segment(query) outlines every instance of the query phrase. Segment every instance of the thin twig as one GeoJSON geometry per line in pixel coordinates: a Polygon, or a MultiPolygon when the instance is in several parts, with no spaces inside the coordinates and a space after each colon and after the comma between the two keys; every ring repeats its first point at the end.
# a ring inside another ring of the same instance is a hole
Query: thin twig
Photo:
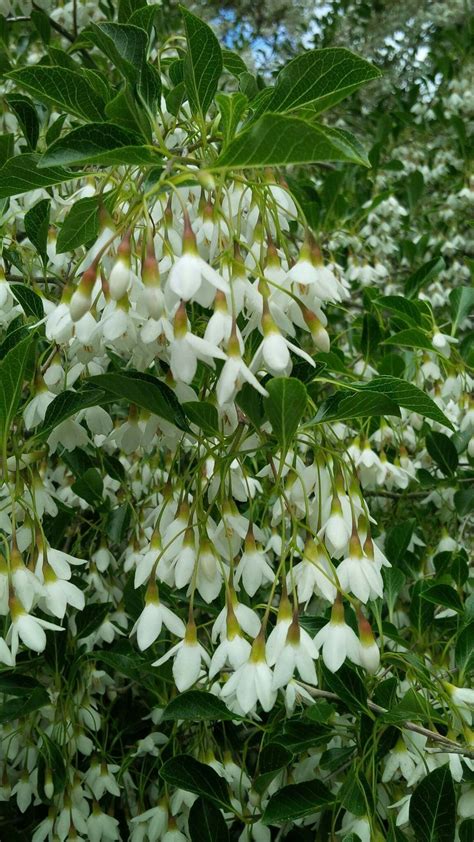
{"type": "MultiPolygon", "coordinates": [[[[474,750],[463,746],[438,733],[410,721],[406,720],[399,723],[390,723],[400,728],[420,734],[435,742],[441,743],[449,753],[461,754],[470,758],[474,759],[474,750]]],[[[315,698],[323,698],[334,701],[344,702],[337,694],[319,689],[300,681],[299,683],[309,694],[315,698]]],[[[381,706],[367,699],[367,707],[374,713],[381,715],[388,713],[389,711],[381,706]]]]}

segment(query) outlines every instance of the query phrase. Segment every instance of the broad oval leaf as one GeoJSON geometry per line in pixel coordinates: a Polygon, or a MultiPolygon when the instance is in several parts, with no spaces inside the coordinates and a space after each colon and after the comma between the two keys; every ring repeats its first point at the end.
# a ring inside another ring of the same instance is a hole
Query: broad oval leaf
{"type": "Polygon", "coordinates": [[[264,400],[265,413],[272,426],[273,431],[283,451],[287,451],[297,430],[307,405],[307,393],[304,384],[295,378],[278,377],[271,380],[265,385],[269,394],[264,400]]]}
{"type": "Polygon", "coordinates": [[[188,429],[188,423],[182,407],[172,389],[156,377],[146,373],[126,371],[122,372],[107,373],[89,378],[87,382],[104,392],[115,400],[125,400],[147,410],[184,430],[188,429]]]}
{"type": "Polygon", "coordinates": [[[315,420],[316,424],[328,421],[348,420],[352,418],[389,415],[400,416],[400,410],[396,401],[384,394],[379,392],[367,390],[363,393],[356,393],[350,394],[339,392],[327,399],[319,408],[315,420]]]}
{"type": "Polygon", "coordinates": [[[182,693],[170,701],[163,711],[162,720],[205,721],[230,721],[242,718],[228,709],[224,702],[212,694],[204,691],[195,690],[191,690],[182,693]]]}
{"type": "Polygon", "coordinates": [[[348,132],[314,123],[294,116],[266,113],[234,139],[223,153],[213,162],[209,164],[209,169],[223,169],[247,167],[259,167],[331,161],[342,161],[366,166],[370,165],[364,150],[355,137],[348,132]]]}
{"type": "Polygon", "coordinates": [[[201,797],[197,799],[191,807],[189,814],[188,825],[191,842],[226,842],[229,838],[228,829],[221,811],[218,807],[201,797]]]}
{"type": "Polygon", "coordinates": [[[22,391],[24,378],[33,339],[33,334],[31,334],[10,349],[0,364],[0,445],[3,445],[17,410],[22,391]]]}
{"type": "Polygon", "coordinates": [[[31,288],[24,284],[16,283],[10,283],[10,290],[22,308],[26,316],[32,316],[38,320],[43,318],[44,314],[44,309],[41,296],[34,292],[31,288]]]}
{"type": "Polygon", "coordinates": [[[39,136],[39,121],[37,112],[33,102],[26,97],[16,93],[5,95],[5,101],[15,114],[29,146],[31,150],[35,149],[39,136]]]}
{"type": "Polygon", "coordinates": [[[190,422],[201,428],[203,432],[211,436],[215,436],[220,434],[218,413],[216,407],[205,401],[188,401],[183,404],[183,408],[190,422]]]}
{"type": "Polygon", "coordinates": [[[212,102],[217,89],[218,83],[223,67],[222,53],[218,40],[209,26],[186,9],[181,5],[180,9],[184,24],[188,49],[185,57],[184,70],[184,80],[189,101],[194,111],[199,112],[204,116],[207,112],[212,102]]]}
{"type": "Polygon", "coordinates": [[[47,242],[50,218],[50,209],[51,203],[50,199],[42,199],[27,211],[24,219],[25,231],[30,241],[35,247],[43,262],[47,263],[47,242]]]}
{"type": "Polygon", "coordinates": [[[313,814],[323,809],[334,802],[336,798],[320,780],[313,780],[289,785],[282,788],[271,797],[264,811],[261,822],[265,825],[278,824],[313,814]]]}
{"type": "Polygon", "coordinates": [[[400,406],[437,422],[453,430],[451,423],[431,398],[416,386],[400,378],[394,377],[387,375],[381,375],[366,383],[351,384],[362,390],[369,390],[373,392],[381,392],[391,398],[400,406]]]}
{"type": "Polygon", "coordinates": [[[173,757],[164,763],[158,774],[169,784],[201,796],[220,806],[229,809],[229,795],[226,783],[211,767],[186,754],[181,754],[173,757]]]}
{"type": "Polygon", "coordinates": [[[132,25],[105,21],[98,23],[91,23],[87,30],[82,33],[83,37],[95,44],[110,60],[121,73],[132,85],[138,83],[141,71],[145,61],[148,41],[147,33],[140,27],[132,25]]]}
{"type": "Polygon", "coordinates": [[[445,476],[453,476],[458,464],[458,455],[454,444],[447,435],[436,431],[432,431],[426,437],[426,447],[429,454],[445,476]]]}
{"type": "Polygon", "coordinates": [[[0,199],[16,196],[34,189],[46,187],[79,178],[84,174],[80,172],[71,172],[61,167],[38,168],[38,163],[40,159],[38,155],[32,153],[16,156],[8,160],[0,170],[0,199]]]}
{"type": "Polygon", "coordinates": [[[283,67],[279,73],[272,94],[257,111],[258,116],[265,111],[281,112],[293,110],[314,103],[315,113],[319,113],[331,107],[362,86],[382,75],[377,68],[361,57],[344,48],[327,48],[309,51],[295,58],[283,67]]]}
{"type": "Polygon", "coordinates": [[[40,101],[50,105],[58,106],[75,115],[87,120],[100,120],[104,118],[105,100],[83,71],[76,71],[59,66],[36,65],[31,67],[26,67],[10,72],[7,76],[21,87],[28,91],[40,101]]]}
{"type": "Polygon", "coordinates": [[[409,812],[409,819],[418,842],[454,842],[456,822],[455,796],[454,787],[449,765],[447,763],[428,774],[418,785],[411,796],[409,812]]]}
{"type": "Polygon", "coordinates": [[[410,275],[405,284],[405,292],[407,296],[412,297],[416,295],[421,288],[421,287],[430,282],[445,268],[445,260],[441,257],[436,257],[423,265],[411,275],[410,275]]]}
{"type": "Polygon", "coordinates": [[[162,160],[153,148],[137,144],[137,139],[134,134],[116,125],[107,123],[92,123],[86,126],[80,127],[60,138],[48,148],[41,158],[38,165],[41,168],[59,165],[64,166],[72,165],[95,164],[110,165],[117,164],[148,165],[159,164],[162,160]]]}

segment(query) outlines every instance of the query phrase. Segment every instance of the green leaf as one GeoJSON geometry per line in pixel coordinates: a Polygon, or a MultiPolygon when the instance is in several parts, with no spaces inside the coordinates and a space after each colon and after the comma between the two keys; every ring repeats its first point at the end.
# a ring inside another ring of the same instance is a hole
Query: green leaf
{"type": "MultiPolygon", "coordinates": [[[[74,204],[62,223],[57,239],[56,250],[58,254],[74,250],[82,245],[89,243],[97,237],[99,231],[100,217],[101,197],[97,196],[82,198],[74,204]]],[[[103,198],[105,205],[107,201],[107,193],[103,198]]]]}
{"type": "Polygon", "coordinates": [[[307,402],[307,393],[304,384],[295,378],[278,377],[272,379],[265,385],[269,394],[264,400],[264,407],[266,415],[272,426],[273,433],[277,439],[284,453],[288,450],[305,411],[307,402]]]}
{"type": "Polygon", "coordinates": [[[84,173],[78,172],[71,172],[60,167],[38,169],[39,156],[35,154],[23,154],[9,159],[0,170],[0,199],[18,195],[39,188],[46,187],[81,177],[84,173]]]}
{"type": "Polygon", "coordinates": [[[378,69],[364,59],[344,48],[330,48],[308,51],[289,62],[279,73],[271,95],[257,111],[257,117],[264,111],[279,112],[290,111],[313,103],[315,113],[321,113],[334,105],[364,85],[382,75],[378,69]]]}
{"type": "Polygon", "coordinates": [[[236,78],[238,79],[241,74],[249,71],[245,63],[239,54],[231,50],[226,49],[222,49],[222,59],[224,68],[236,78]]]}
{"type": "Polygon", "coordinates": [[[356,393],[350,394],[339,392],[324,401],[319,408],[315,419],[315,423],[337,420],[346,420],[358,417],[365,417],[387,415],[400,416],[400,411],[397,403],[390,397],[380,392],[367,390],[363,393],[356,393]]]}
{"type": "Polygon", "coordinates": [[[471,622],[463,628],[458,637],[455,646],[455,662],[462,675],[466,674],[469,675],[474,668],[474,622],[471,622]]]}
{"type": "Polygon", "coordinates": [[[162,720],[205,721],[230,721],[242,718],[237,713],[237,715],[228,709],[226,705],[219,698],[208,692],[191,690],[182,693],[170,701],[163,711],[162,720]]]}
{"type": "Polygon", "coordinates": [[[33,338],[32,333],[11,349],[0,363],[0,446],[5,446],[5,442],[18,407],[22,391],[25,374],[33,338]]]}
{"type": "Polygon", "coordinates": [[[193,110],[205,116],[213,100],[223,68],[222,52],[218,41],[210,27],[182,6],[179,6],[184,23],[188,49],[185,57],[184,72],[184,80],[189,101],[193,110]]]}
{"type": "Polygon", "coordinates": [[[309,122],[298,117],[267,113],[237,136],[217,159],[210,165],[209,169],[220,169],[274,166],[331,161],[339,161],[369,166],[366,154],[359,142],[348,132],[309,122]]]}
{"type": "Polygon", "coordinates": [[[400,295],[388,295],[375,299],[373,303],[375,307],[387,310],[394,312],[405,321],[415,326],[420,322],[420,310],[416,303],[411,301],[400,295]]]}
{"type": "Polygon", "coordinates": [[[441,584],[434,584],[423,590],[421,598],[437,605],[441,605],[456,611],[457,612],[463,612],[463,606],[459,596],[455,589],[449,585],[441,584]]]}
{"type": "Polygon", "coordinates": [[[395,345],[403,347],[420,348],[432,351],[434,350],[430,337],[424,332],[416,328],[409,328],[399,332],[384,340],[382,344],[387,345],[395,345]]]}
{"type": "Polygon", "coordinates": [[[147,0],[119,0],[118,7],[118,19],[119,23],[126,23],[135,12],[147,6],[147,0]]]}
{"type": "Polygon", "coordinates": [[[293,758],[293,753],[287,748],[279,743],[269,743],[261,750],[259,758],[259,773],[253,782],[252,787],[255,791],[261,795],[267,790],[269,785],[282,770],[288,767],[293,758]]]}
{"type": "Polygon", "coordinates": [[[104,53],[127,80],[133,85],[138,84],[145,60],[148,41],[147,33],[141,28],[133,25],[104,21],[97,24],[93,23],[81,34],[93,43],[104,53]]]}
{"type": "Polygon", "coordinates": [[[263,398],[250,384],[245,383],[242,388],[238,393],[236,397],[236,402],[238,406],[256,428],[258,430],[264,421],[263,398]]]}
{"type": "Polygon", "coordinates": [[[19,719],[47,705],[50,705],[51,701],[48,693],[44,687],[36,687],[30,695],[25,697],[20,703],[17,698],[9,700],[0,706],[0,725],[19,719]]]}
{"type": "Polygon", "coordinates": [[[363,682],[356,672],[345,664],[335,673],[333,673],[323,666],[325,685],[342,700],[353,713],[360,713],[361,710],[368,712],[367,701],[367,693],[363,682]]]}
{"type": "Polygon", "coordinates": [[[10,290],[22,308],[26,316],[32,316],[36,319],[42,319],[44,315],[44,309],[42,299],[40,296],[29,287],[24,284],[16,283],[10,283],[10,290]]]}
{"type": "Polygon", "coordinates": [[[189,814],[188,822],[189,834],[192,842],[228,842],[229,836],[228,829],[221,811],[213,804],[201,797],[196,800],[191,807],[189,814]]]}
{"type": "Polygon", "coordinates": [[[8,160],[14,156],[14,149],[15,135],[12,133],[8,133],[6,134],[0,135],[0,167],[3,167],[8,160]]]}
{"type": "Polygon", "coordinates": [[[43,731],[41,735],[41,742],[39,747],[38,768],[38,780],[40,797],[47,802],[51,801],[46,795],[44,791],[45,779],[46,774],[50,774],[52,778],[54,787],[54,797],[59,795],[65,788],[67,777],[67,770],[65,760],[64,749],[58,745],[43,731]]]}
{"type": "Polygon", "coordinates": [[[154,376],[144,373],[127,371],[99,375],[89,378],[88,382],[92,385],[103,391],[114,400],[125,400],[149,411],[159,416],[183,430],[188,429],[188,424],[182,407],[173,391],[164,383],[154,376]]]}
{"type": "Polygon", "coordinates": [[[232,140],[234,136],[248,104],[248,100],[246,96],[240,92],[228,93],[220,93],[216,95],[216,100],[221,116],[221,124],[225,146],[232,140]]]}
{"type": "Polygon", "coordinates": [[[159,772],[160,776],[169,784],[201,796],[220,806],[229,809],[229,795],[226,783],[211,767],[186,754],[181,754],[173,757],[164,763],[159,772]]]}
{"type": "Polygon", "coordinates": [[[9,106],[16,116],[24,135],[30,149],[34,150],[38,141],[39,133],[39,124],[38,115],[35,106],[28,97],[14,93],[5,96],[5,101],[9,106]]]}
{"type": "Polygon", "coordinates": [[[45,417],[43,423],[36,433],[37,438],[47,438],[54,428],[73,415],[83,409],[102,404],[106,401],[105,397],[106,393],[101,389],[90,385],[86,382],[76,391],[66,390],[55,397],[46,410],[45,417]]]}
{"type": "Polygon", "coordinates": [[[451,315],[454,331],[456,331],[458,325],[471,313],[474,308],[474,287],[458,287],[452,290],[449,295],[451,315]]]}
{"type": "Polygon", "coordinates": [[[84,164],[117,165],[148,165],[159,164],[162,159],[153,149],[142,145],[137,145],[137,136],[114,124],[102,123],[92,123],[86,126],[80,127],[59,139],[47,149],[41,158],[39,164],[40,168],[59,165],[63,166],[84,164]]]}
{"type": "Polygon", "coordinates": [[[452,425],[437,405],[430,397],[417,387],[410,383],[402,379],[386,375],[381,375],[366,383],[351,384],[362,390],[369,390],[372,392],[381,392],[395,401],[399,406],[421,415],[452,429],[452,425]]]}
{"type": "Polygon", "coordinates": [[[91,467],[72,484],[72,491],[92,506],[97,506],[98,502],[102,499],[103,489],[103,481],[101,476],[96,468],[91,467]]]}
{"type": "Polygon", "coordinates": [[[384,590],[384,595],[389,611],[390,616],[393,614],[398,596],[405,584],[406,578],[403,572],[396,567],[383,568],[384,590]]]}
{"type": "Polygon", "coordinates": [[[448,436],[442,433],[435,431],[431,431],[426,437],[426,447],[429,454],[437,465],[446,476],[453,476],[458,464],[458,455],[455,446],[448,436]]]}
{"type": "Polygon", "coordinates": [[[456,511],[459,517],[463,517],[474,510],[474,487],[461,488],[454,494],[454,502],[456,511]]]}
{"type": "Polygon", "coordinates": [[[445,267],[445,260],[441,257],[436,257],[424,264],[409,277],[405,284],[405,294],[410,297],[414,297],[424,285],[432,281],[445,267]]]}
{"type": "Polygon", "coordinates": [[[215,436],[220,434],[218,413],[216,407],[209,403],[204,401],[188,401],[183,404],[183,409],[191,422],[199,427],[208,435],[215,436]]]}
{"type": "Polygon", "coordinates": [[[0,672],[0,693],[17,697],[21,697],[31,695],[32,691],[41,687],[37,680],[31,676],[27,675],[17,674],[15,669],[11,672],[0,672]]]}
{"type": "Polygon", "coordinates": [[[449,764],[444,764],[427,775],[418,785],[411,796],[409,812],[409,820],[418,842],[454,842],[456,821],[455,794],[449,764]]]}
{"type": "Polygon", "coordinates": [[[24,218],[25,231],[31,243],[35,247],[43,262],[47,263],[47,245],[50,217],[50,207],[51,203],[49,199],[42,199],[27,211],[24,218]]]}
{"type": "Polygon", "coordinates": [[[264,825],[279,824],[316,813],[320,811],[335,801],[335,797],[323,783],[317,779],[310,781],[286,786],[282,788],[271,797],[265,809],[261,820],[264,825]]]}
{"type": "Polygon", "coordinates": [[[382,720],[389,723],[398,724],[408,720],[421,722],[429,720],[433,718],[433,710],[421,692],[418,692],[413,689],[409,689],[405,694],[401,700],[388,711],[382,715],[382,720]]]}
{"type": "Polygon", "coordinates": [[[84,71],[76,71],[63,67],[42,65],[38,65],[20,68],[7,74],[10,79],[33,95],[36,99],[48,105],[57,106],[83,119],[99,121],[104,118],[105,99],[98,91],[84,71]]]}
{"type": "MultiPolygon", "coordinates": [[[[107,617],[110,611],[113,610],[113,603],[109,602],[101,602],[97,603],[87,604],[83,610],[77,614],[75,618],[77,633],[76,635],[77,639],[85,638],[97,630],[107,617]]],[[[96,656],[99,657],[99,652],[96,656]]]]}

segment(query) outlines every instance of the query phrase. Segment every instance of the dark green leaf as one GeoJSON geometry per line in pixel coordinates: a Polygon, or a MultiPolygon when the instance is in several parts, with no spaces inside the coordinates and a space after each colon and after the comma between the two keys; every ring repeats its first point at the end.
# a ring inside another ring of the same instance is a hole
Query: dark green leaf
{"type": "Polygon", "coordinates": [[[17,698],[9,700],[0,706],[0,725],[19,719],[33,712],[46,705],[50,705],[51,700],[47,691],[44,687],[36,687],[29,696],[25,696],[20,703],[17,698]]]}
{"type": "Polygon", "coordinates": [[[400,411],[397,403],[389,396],[380,392],[367,390],[362,394],[358,392],[348,395],[347,393],[339,392],[327,399],[319,408],[315,419],[315,423],[337,420],[347,420],[358,417],[363,417],[387,415],[400,416],[400,411]]]}
{"type": "Polygon", "coordinates": [[[97,469],[91,467],[72,484],[72,491],[87,502],[92,506],[96,506],[98,502],[102,499],[103,487],[103,481],[101,476],[97,469]]]}
{"type": "Polygon", "coordinates": [[[0,199],[18,195],[39,188],[46,187],[66,181],[79,178],[84,174],[80,172],[70,172],[62,167],[46,168],[38,168],[39,155],[34,154],[24,154],[9,159],[0,170],[0,199]]]}
{"type": "Polygon", "coordinates": [[[474,487],[461,488],[454,494],[454,500],[456,511],[459,517],[463,517],[474,510],[474,487]]]}
{"type": "Polygon", "coordinates": [[[422,694],[413,689],[409,689],[405,694],[402,699],[387,712],[382,715],[383,720],[390,723],[397,724],[401,723],[407,720],[417,721],[419,722],[428,721],[433,718],[433,710],[422,694]]]}
{"type": "Polygon", "coordinates": [[[41,102],[59,107],[83,119],[99,121],[104,118],[105,99],[98,91],[84,71],[74,71],[65,67],[41,65],[19,68],[6,75],[30,93],[41,102]]]}
{"type": "Polygon", "coordinates": [[[27,97],[14,93],[6,96],[5,100],[17,118],[26,140],[30,149],[35,150],[39,135],[39,124],[38,115],[35,106],[27,97]]]}
{"type": "Polygon", "coordinates": [[[0,135],[0,167],[3,167],[8,160],[14,156],[14,145],[15,137],[13,133],[8,133],[6,134],[0,135]]]}
{"type": "Polygon", "coordinates": [[[183,404],[183,408],[190,422],[196,425],[200,428],[207,434],[211,436],[219,435],[219,422],[218,413],[216,407],[211,404],[204,401],[188,401],[183,404]]]}
{"type": "Polygon", "coordinates": [[[458,462],[458,455],[455,446],[448,436],[442,433],[435,431],[431,431],[426,437],[426,447],[428,452],[436,464],[446,476],[452,476],[457,468],[458,462]]]}
{"type": "Polygon", "coordinates": [[[222,52],[218,41],[210,27],[182,6],[179,7],[183,18],[188,48],[185,58],[184,73],[184,80],[189,101],[193,110],[205,116],[213,100],[223,68],[222,52]]]}
{"type": "Polygon", "coordinates": [[[474,668],[474,622],[471,622],[462,629],[457,639],[455,647],[455,659],[457,668],[464,674],[469,675],[474,668]]]}
{"type": "Polygon", "coordinates": [[[34,335],[30,334],[11,349],[0,363],[0,446],[4,444],[17,410],[22,391],[24,378],[33,339],[34,335]]]}
{"type": "Polygon", "coordinates": [[[384,590],[384,594],[391,617],[394,610],[398,596],[406,581],[406,577],[402,571],[396,567],[383,568],[384,590]]]}
{"type": "Polygon", "coordinates": [[[459,595],[454,588],[449,585],[439,584],[434,584],[423,590],[422,595],[421,593],[422,598],[437,605],[441,605],[456,611],[457,612],[462,612],[463,608],[459,595]]]}
{"type": "Polygon", "coordinates": [[[411,796],[409,812],[410,823],[416,836],[417,842],[454,842],[456,822],[455,795],[449,764],[444,764],[427,775],[418,785],[411,796]]]}
{"type": "Polygon", "coordinates": [[[316,780],[285,786],[271,797],[263,813],[262,822],[265,825],[279,824],[319,812],[327,806],[334,802],[335,798],[327,787],[320,781],[316,780]]]}
{"type": "Polygon", "coordinates": [[[182,407],[173,391],[164,383],[154,376],[144,373],[128,371],[93,376],[88,382],[116,400],[125,400],[149,411],[163,418],[181,429],[188,429],[188,424],[182,407]]]}
{"type": "Polygon", "coordinates": [[[191,842],[226,842],[229,838],[228,829],[220,809],[207,800],[201,797],[194,802],[189,813],[188,825],[191,842]]]}
{"type": "Polygon", "coordinates": [[[137,11],[147,6],[147,0],[119,0],[118,7],[118,23],[127,23],[132,15],[137,11]]]}
{"type": "Polygon", "coordinates": [[[435,278],[445,267],[445,262],[442,256],[431,260],[424,264],[408,278],[405,284],[405,294],[410,297],[414,297],[423,286],[435,278]]]}
{"type": "Polygon", "coordinates": [[[282,449],[286,453],[292,442],[304,413],[307,402],[307,393],[304,384],[295,378],[278,377],[270,380],[266,385],[268,396],[264,400],[264,407],[266,415],[272,426],[273,433],[277,439],[282,449]]]}
{"type": "Polygon", "coordinates": [[[456,330],[457,326],[471,313],[474,308],[474,288],[472,287],[462,286],[464,287],[457,287],[450,292],[449,298],[450,302],[451,318],[454,330],[456,330]]]}
{"type": "Polygon", "coordinates": [[[381,392],[391,398],[400,406],[437,422],[452,429],[452,425],[434,401],[420,389],[414,385],[400,378],[388,376],[379,376],[367,383],[362,383],[354,384],[360,389],[367,389],[373,392],[381,392]]]}
{"type": "Polygon", "coordinates": [[[46,411],[44,421],[36,435],[41,438],[46,438],[55,427],[82,409],[98,405],[103,403],[105,398],[105,392],[101,389],[92,386],[86,382],[76,391],[66,390],[58,395],[49,405],[46,411]]]}
{"type": "Polygon", "coordinates": [[[44,263],[47,263],[47,243],[50,219],[50,207],[51,203],[49,199],[42,199],[27,211],[24,218],[25,231],[30,241],[37,251],[44,263]]]}
{"type": "Polygon", "coordinates": [[[350,133],[318,124],[312,124],[298,117],[274,114],[265,114],[249,127],[237,135],[225,150],[211,165],[210,169],[220,169],[274,166],[331,161],[340,161],[369,166],[365,152],[357,140],[350,133]]]}
{"type": "Polygon", "coordinates": [[[77,201],[72,207],[63,222],[58,235],[56,246],[56,250],[58,254],[74,250],[80,246],[90,242],[96,238],[99,232],[100,214],[100,202],[101,200],[99,196],[93,196],[84,198],[77,201]]]}
{"type": "Polygon", "coordinates": [[[384,340],[382,344],[389,345],[397,345],[403,347],[420,348],[433,351],[433,346],[429,336],[422,331],[416,328],[408,328],[397,333],[384,340]]]}
{"type": "MultiPolygon", "coordinates": [[[[87,637],[99,628],[113,608],[112,602],[101,602],[99,603],[87,604],[83,610],[76,615],[77,638],[80,639],[87,637]]],[[[98,658],[99,653],[96,653],[98,658]]]]}
{"type": "Polygon", "coordinates": [[[337,673],[333,673],[324,666],[323,669],[325,683],[330,691],[336,694],[347,706],[353,713],[360,713],[361,710],[368,712],[367,701],[367,693],[363,682],[354,669],[351,668],[344,664],[337,673]]]}
{"type": "Polygon", "coordinates": [[[17,697],[29,696],[35,689],[42,687],[37,680],[31,676],[27,675],[17,674],[14,669],[12,672],[0,672],[0,693],[17,697]]]}
{"type": "Polygon", "coordinates": [[[238,79],[242,73],[248,72],[247,66],[239,54],[233,51],[227,49],[223,49],[222,52],[223,65],[226,70],[238,79]]]}
{"type": "Polygon", "coordinates": [[[204,691],[199,691],[191,690],[180,694],[175,698],[170,701],[163,711],[162,720],[169,720],[200,721],[228,721],[241,718],[228,709],[224,702],[212,694],[204,691]]]}
{"type": "Polygon", "coordinates": [[[263,111],[280,112],[293,110],[313,103],[315,113],[319,113],[331,107],[370,81],[381,76],[381,72],[366,60],[343,48],[329,48],[305,52],[288,63],[279,73],[272,94],[257,110],[258,117],[263,111]]]}
{"type": "Polygon", "coordinates": [[[24,284],[16,283],[12,283],[10,286],[10,290],[22,308],[26,316],[32,316],[36,319],[42,319],[44,315],[44,309],[41,297],[29,287],[24,284]]]}
{"type": "Polygon", "coordinates": [[[93,23],[83,32],[84,36],[93,43],[104,53],[127,80],[133,85],[138,84],[143,66],[145,62],[148,39],[145,31],[139,27],[128,24],[115,23],[104,21],[97,24],[93,23]]]}
{"type": "Polygon", "coordinates": [[[40,797],[48,802],[50,800],[44,791],[45,779],[46,774],[51,775],[54,788],[54,796],[58,796],[65,788],[67,777],[64,749],[58,745],[43,731],[41,735],[41,742],[39,747],[38,770],[38,778],[40,797]]]}
{"type": "Polygon", "coordinates": [[[39,163],[39,167],[80,165],[93,163],[103,165],[150,165],[160,163],[161,159],[152,148],[137,144],[137,139],[135,135],[116,125],[105,123],[92,123],[86,126],[79,127],[56,141],[42,156],[39,163]]]}
{"type": "Polygon", "coordinates": [[[236,402],[239,407],[258,430],[264,421],[263,398],[250,384],[245,383],[242,388],[238,393],[236,397],[236,402]]]}
{"type": "Polygon", "coordinates": [[[182,754],[173,757],[164,763],[159,772],[160,776],[169,784],[201,796],[220,806],[229,809],[229,795],[226,783],[210,766],[200,762],[190,755],[182,754]]]}

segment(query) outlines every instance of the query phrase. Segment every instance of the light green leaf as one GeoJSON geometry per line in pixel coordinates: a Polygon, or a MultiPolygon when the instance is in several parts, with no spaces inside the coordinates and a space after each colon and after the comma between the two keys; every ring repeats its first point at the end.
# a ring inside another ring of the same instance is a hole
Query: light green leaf
{"type": "Polygon", "coordinates": [[[308,51],[289,62],[279,73],[271,96],[257,110],[256,116],[260,116],[264,111],[275,112],[290,111],[313,103],[315,113],[319,113],[331,107],[364,85],[382,75],[378,69],[364,59],[344,48],[328,48],[308,51]]]}
{"type": "Polygon", "coordinates": [[[227,148],[208,168],[213,169],[220,169],[273,166],[330,161],[340,161],[369,166],[367,156],[359,143],[350,133],[318,124],[312,124],[298,117],[274,114],[266,114],[234,138],[227,148]]]}
{"type": "Polygon", "coordinates": [[[448,436],[437,431],[433,431],[426,436],[426,447],[429,454],[437,465],[446,476],[453,476],[458,464],[458,455],[455,446],[448,436]]]}
{"type": "Polygon", "coordinates": [[[224,140],[224,145],[228,145],[234,136],[248,104],[248,100],[246,96],[238,91],[230,94],[220,93],[216,95],[216,100],[221,116],[221,124],[224,140]]]}
{"type": "Polygon", "coordinates": [[[83,119],[99,121],[104,118],[105,100],[83,71],[74,71],[65,67],[41,65],[36,65],[15,70],[7,74],[15,83],[29,92],[38,100],[48,105],[57,106],[83,119]]]}
{"type": "Polygon", "coordinates": [[[228,829],[222,814],[218,807],[201,797],[194,802],[189,813],[188,825],[191,842],[228,842],[229,836],[228,829]]]}
{"type": "Polygon", "coordinates": [[[11,349],[0,363],[0,446],[4,446],[13,420],[15,416],[21,396],[27,363],[33,338],[32,333],[11,349]]]}
{"type": "Polygon", "coordinates": [[[31,208],[25,215],[24,222],[26,234],[45,264],[47,261],[47,241],[49,228],[50,214],[50,207],[51,203],[50,199],[42,199],[31,208]]]}
{"type": "Polygon", "coordinates": [[[41,158],[39,164],[40,169],[46,167],[59,165],[64,166],[86,164],[112,165],[117,164],[148,165],[159,164],[162,160],[158,154],[151,148],[141,145],[137,145],[137,136],[114,124],[102,123],[93,123],[77,128],[59,139],[48,148],[41,158]]]}
{"type": "Polygon", "coordinates": [[[445,260],[441,257],[434,258],[423,265],[411,275],[410,275],[405,284],[405,294],[410,297],[414,297],[421,288],[421,287],[430,282],[445,268],[445,260]]]}
{"type": "Polygon", "coordinates": [[[265,413],[272,426],[273,431],[282,449],[286,453],[291,444],[307,405],[307,393],[304,384],[295,378],[278,377],[271,380],[265,385],[269,394],[264,400],[265,413]]]}
{"type": "Polygon", "coordinates": [[[400,410],[397,402],[383,393],[368,390],[363,393],[354,393],[349,395],[345,392],[339,392],[327,399],[319,408],[314,423],[322,423],[328,421],[334,421],[347,420],[358,417],[364,417],[388,415],[400,416],[400,410]]]}
{"type": "Polygon", "coordinates": [[[184,72],[184,79],[188,98],[193,110],[205,116],[213,100],[223,68],[222,52],[218,41],[210,27],[182,6],[179,6],[184,23],[188,49],[185,59],[184,72]]]}
{"type": "Polygon", "coordinates": [[[178,696],[170,701],[163,711],[162,720],[168,720],[175,721],[179,720],[188,721],[228,721],[242,718],[237,713],[237,715],[228,709],[224,702],[212,694],[204,691],[197,691],[191,690],[179,694],[178,696]]]}
{"type": "Polygon", "coordinates": [[[226,783],[210,766],[200,762],[190,755],[182,754],[173,757],[164,763],[159,772],[160,776],[169,784],[201,796],[220,806],[229,809],[229,795],[226,783]]]}
{"type": "Polygon", "coordinates": [[[39,135],[39,121],[37,112],[35,106],[28,97],[13,93],[4,97],[5,101],[15,114],[29,146],[31,150],[35,150],[39,135]]]}
{"type": "Polygon", "coordinates": [[[0,199],[18,195],[39,188],[46,187],[66,181],[79,178],[84,174],[80,172],[71,172],[61,167],[38,168],[39,155],[33,154],[25,154],[10,158],[0,170],[0,199]]]}
{"type": "Polygon", "coordinates": [[[272,796],[266,806],[261,820],[264,825],[280,824],[318,812],[334,802],[335,798],[327,787],[318,779],[289,785],[282,788],[272,796]]]}
{"type": "Polygon", "coordinates": [[[394,377],[387,375],[381,375],[366,383],[351,384],[362,390],[368,389],[373,392],[381,392],[391,398],[400,406],[437,422],[452,429],[452,425],[434,401],[420,389],[412,384],[400,378],[394,377]]]}
{"type": "Polygon", "coordinates": [[[446,763],[428,774],[418,785],[411,796],[409,812],[409,820],[415,834],[417,842],[454,842],[456,822],[455,793],[449,765],[446,763]]]}

